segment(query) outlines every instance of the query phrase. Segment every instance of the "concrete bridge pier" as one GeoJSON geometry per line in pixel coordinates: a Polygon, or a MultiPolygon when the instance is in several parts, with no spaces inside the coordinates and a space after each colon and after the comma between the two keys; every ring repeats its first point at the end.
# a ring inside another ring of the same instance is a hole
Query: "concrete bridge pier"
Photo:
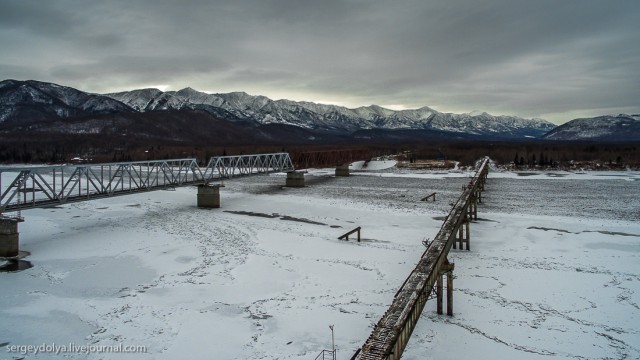
{"type": "Polygon", "coordinates": [[[198,185],[197,204],[198,208],[220,208],[220,188],[223,185],[202,184],[198,185]]]}
{"type": "Polygon", "coordinates": [[[19,255],[19,245],[18,220],[10,218],[0,218],[0,257],[15,257],[19,255]]]}
{"type": "Polygon", "coordinates": [[[285,186],[288,187],[304,187],[305,185],[304,176],[304,172],[294,171],[288,171],[287,174],[286,182],[285,186]]]}
{"type": "Polygon", "coordinates": [[[338,177],[346,177],[350,176],[349,165],[340,165],[336,167],[335,172],[335,176],[338,177]]]}

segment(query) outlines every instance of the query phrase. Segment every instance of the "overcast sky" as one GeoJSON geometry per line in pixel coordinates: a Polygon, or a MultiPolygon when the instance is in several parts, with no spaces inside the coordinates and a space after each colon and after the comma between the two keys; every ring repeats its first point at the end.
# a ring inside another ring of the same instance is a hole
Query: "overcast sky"
{"type": "Polygon", "coordinates": [[[253,95],[336,104],[352,107],[374,104],[395,109],[429,106],[443,112],[486,111],[490,113],[544,118],[559,124],[577,117],[617,113],[640,113],[640,0],[406,0],[387,1],[367,0],[276,0],[174,1],[0,0],[0,79],[48,81],[98,93],[153,87],[176,91],[187,86],[206,92],[244,91],[253,95]]]}

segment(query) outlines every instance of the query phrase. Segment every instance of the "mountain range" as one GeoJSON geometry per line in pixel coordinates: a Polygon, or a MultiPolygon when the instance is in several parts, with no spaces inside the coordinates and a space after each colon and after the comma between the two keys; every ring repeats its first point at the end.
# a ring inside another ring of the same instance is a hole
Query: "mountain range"
{"type": "MultiPolygon", "coordinates": [[[[194,126],[189,120],[195,117],[201,122],[198,131],[207,131],[204,124],[208,121],[218,129],[233,128],[234,135],[249,130],[260,139],[277,141],[300,140],[315,142],[356,139],[403,141],[435,138],[496,139],[514,140],[532,138],[555,140],[595,140],[632,141],[640,139],[640,115],[605,116],[589,119],[576,119],[561,126],[539,119],[528,119],[512,116],[497,116],[482,112],[462,114],[442,113],[428,107],[410,110],[391,110],[376,105],[354,108],[287,100],[272,100],[263,96],[255,96],[242,92],[211,94],[188,88],[177,91],[162,91],[158,89],[143,89],[107,94],[94,94],[55,84],[36,81],[5,80],[0,83],[0,127],[8,131],[15,129],[62,133],[112,133],[125,132],[138,119],[146,125],[138,130],[148,137],[170,138],[172,132],[163,133],[161,128],[154,129],[155,122],[172,121],[171,129],[194,126]]],[[[190,137],[188,129],[184,128],[184,141],[190,137]]]]}
{"type": "Polygon", "coordinates": [[[361,130],[377,129],[396,130],[401,129],[446,131],[446,132],[497,137],[521,137],[526,136],[539,137],[556,126],[540,119],[526,119],[510,116],[494,116],[486,113],[466,114],[442,113],[428,107],[411,110],[391,110],[375,105],[351,109],[345,107],[287,100],[272,100],[263,96],[253,96],[243,92],[237,92],[218,94],[208,94],[189,88],[174,92],[163,92],[157,89],[144,89],[110,94],[106,95],[127,105],[140,112],[164,110],[199,109],[227,119],[250,121],[259,124],[268,124],[272,123],[291,125],[317,131],[346,134],[361,130]]]}

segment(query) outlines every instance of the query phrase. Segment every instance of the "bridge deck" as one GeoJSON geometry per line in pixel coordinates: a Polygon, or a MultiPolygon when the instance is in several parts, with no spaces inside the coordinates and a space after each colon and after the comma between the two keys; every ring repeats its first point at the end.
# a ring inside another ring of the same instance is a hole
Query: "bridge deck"
{"type": "Polygon", "coordinates": [[[401,356],[418,319],[446,262],[447,256],[454,242],[457,230],[466,220],[468,211],[474,196],[482,189],[488,170],[488,158],[484,158],[476,174],[452,208],[445,220],[440,230],[423,254],[415,268],[410,274],[396,294],[395,298],[389,308],[379,321],[362,347],[361,352],[357,355],[357,359],[399,359],[401,356]]]}

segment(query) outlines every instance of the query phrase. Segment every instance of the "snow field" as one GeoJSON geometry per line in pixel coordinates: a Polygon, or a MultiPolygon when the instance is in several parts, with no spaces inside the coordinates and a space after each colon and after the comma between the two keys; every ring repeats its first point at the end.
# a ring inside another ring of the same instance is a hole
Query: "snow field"
{"type": "MultiPolygon", "coordinates": [[[[362,344],[423,251],[422,239],[436,235],[444,216],[472,172],[418,173],[384,169],[370,173],[358,172],[347,178],[333,178],[331,170],[312,171],[307,177],[307,188],[285,188],[282,173],[226,181],[221,191],[222,209],[196,209],[196,188],[190,187],[25,211],[26,222],[20,224],[21,248],[32,253],[33,268],[17,273],[0,273],[0,344],[74,343],[145,345],[148,353],[135,355],[135,359],[273,359],[313,359],[322,349],[332,346],[328,325],[334,324],[339,359],[347,359],[362,344]],[[363,242],[337,240],[338,236],[361,225],[363,242]],[[436,203],[416,200],[433,191],[439,192],[436,203]]],[[[492,172],[479,209],[479,220],[471,225],[471,251],[452,251],[449,258],[456,263],[454,286],[454,317],[436,315],[434,301],[428,302],[403,358],[545,358],[551,355],[563,358],[640,358],[639,280],[640,226],[629,218],[640,205],[633,193],[639,173],[629,172],[607,178],[592,173],[573,179],[548,176],[542,179],[492,172]],[[593,207],[589,212],[564,211],[567,200],[553,201],[570,188],[578,208],[593,207]],[[593,198],[592,188],[581,194],[586,183],[613,188],[608,196],[593,198]],[[621,206],[630,211],[613,211],[621,206]]],[[[123,354],[96,354],[88,358],[121,359],[123,354]]],[[[58,358],[48,353],[27,358],[58,358]]],[[[87,358],[81,354],[65,354],[69,358],[87,358]]]]}

